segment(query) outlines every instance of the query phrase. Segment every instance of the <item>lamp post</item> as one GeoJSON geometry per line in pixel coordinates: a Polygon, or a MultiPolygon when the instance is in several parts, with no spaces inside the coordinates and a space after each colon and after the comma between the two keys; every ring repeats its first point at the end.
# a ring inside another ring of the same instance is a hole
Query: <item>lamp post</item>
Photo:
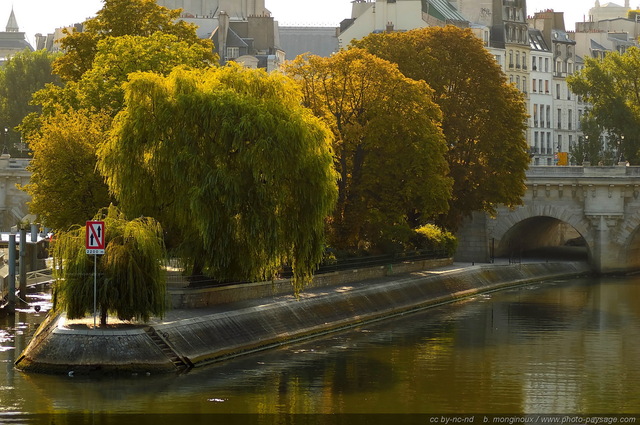
{"type": "Polygon", "coordinates": [[[588,158],[589,146],[589,136],[585,134],[584,139],[582,153],[582,158],[583,164],[584,166],[584,162],[587,161],[587,158],[590,162],[591,158],[589,156],[588,158]]]}
{"type": "Polygon", "coordinates": [[[10,153],[8,151],[7,145],[8,133],[9,129],[6,127],[4,127],[3,138],[3,148],[2,155],[10,153]]]}

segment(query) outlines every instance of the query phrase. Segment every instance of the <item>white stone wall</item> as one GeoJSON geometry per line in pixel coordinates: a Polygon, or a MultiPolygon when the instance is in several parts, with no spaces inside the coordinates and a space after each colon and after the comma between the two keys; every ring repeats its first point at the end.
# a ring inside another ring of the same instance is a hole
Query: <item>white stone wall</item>
{"type": "Polygon", "coordinates": [[[18,186],[25,186],[29,181],[30,173],[25,169],[30,160],[26,159],[13,159],[7,154],[0,156],[0,231],[9,231],[11,227],[16,225],[21,222],[28,213],[28,208],[27,204],[31,197],[25,192],[19,189],[18,186]]]}

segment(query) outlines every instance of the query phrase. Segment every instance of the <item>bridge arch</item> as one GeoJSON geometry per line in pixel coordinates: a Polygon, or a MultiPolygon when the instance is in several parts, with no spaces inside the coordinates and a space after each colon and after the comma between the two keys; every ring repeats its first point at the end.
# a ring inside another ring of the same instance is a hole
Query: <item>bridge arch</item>
{"type": "Polygon", "coordinates": [[[616,242],[622,246],[620,252],[623,258],[618,259],[627,264],[629,270],[640,270],[640,212],[636,212],[625,220],[624,226],[619,226],[619,230],[615,238],[616,242]]]}
{"type": "Polygon", "coordinates": [[[504,214],[499,214],[494,221],[494,225],[490,235],[494,241],[495,256],[500,257],[518,255],[544,248],[566,246],[582,246],[586,247],[585,255],[591,260],[594,245],[593,234],[590,221],[581,214],[572,212],[571,209],[563,208],[551,205],[526,205],[504,214]]]}

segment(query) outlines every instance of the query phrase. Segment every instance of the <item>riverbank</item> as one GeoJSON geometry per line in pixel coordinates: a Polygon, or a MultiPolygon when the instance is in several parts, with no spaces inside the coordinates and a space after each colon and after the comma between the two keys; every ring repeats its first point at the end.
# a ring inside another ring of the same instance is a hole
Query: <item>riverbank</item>
{"type": "Polygon", "coordinates": [[[344,284],[308,288],[297,299],[291,294],[257,298],[193,309],[172,309],[165,318],[142,325],[118,323],[106,329],[91,329],[92,321],[67,321],[64,316],[50,317],[15,363],[18,368],[30,372],[75,374],[97,372],[158,373],[205,365],[218,361],[343,329],[483,293],[532,282],[579,276],[590,273],[587,263],[560,262],[502,265],[448,266],[430,270],[359,280],[344,284]]]}

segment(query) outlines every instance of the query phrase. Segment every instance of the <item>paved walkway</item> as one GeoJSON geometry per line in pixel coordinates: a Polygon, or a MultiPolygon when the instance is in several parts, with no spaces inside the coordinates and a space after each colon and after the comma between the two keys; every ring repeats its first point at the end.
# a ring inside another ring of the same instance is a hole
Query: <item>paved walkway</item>
{"type": "MultiPolygon", "coordinates": [[[[295,295],[280,295],[223,304],[203,308],[185,309],[168,309],[163,318],[151,318],[147,323],[140,323],[123,321],[111,316],[107,319],[108,326],[105,330],[130,327],[143,327],[147,325],[157,325],[171,323],[182,320],[260,306],[282,301],[288,301],[295,302],[295,295]]],[[[308,287],[299,294],[300,298],[315,297],[320,296],[324,293],[341,288],[355,289],[369,285],[387,282],[392,279],[394,280],[418,278],[430,275],[438,275],[457,272],[492,265],[486,263],[463,263],[457,262],[450,265],[417,272],[399,274],[345,284],[332,287],[308,287]]],[[[75,320],[63,319],[58,326],[70,329],[82,329],[93,328],[93,316],[75,320]]],[[[493,265],[509,265],[508,259],[499,259],[493,265]]],[[[534,260],[522,262],[531,263],[539,263],[544,261],[534,260]]],[[[99,328],[99,316],[96,322],[99,328]]]]}

